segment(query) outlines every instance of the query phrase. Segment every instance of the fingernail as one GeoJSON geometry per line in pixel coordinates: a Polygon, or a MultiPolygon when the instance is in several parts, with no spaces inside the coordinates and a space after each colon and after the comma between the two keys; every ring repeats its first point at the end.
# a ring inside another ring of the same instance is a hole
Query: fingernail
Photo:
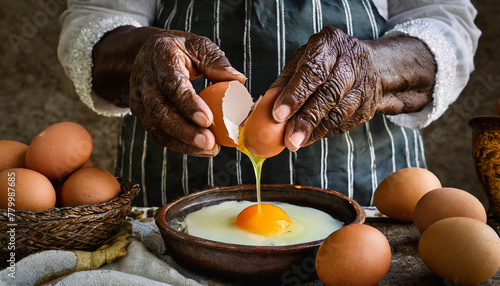
{"type": "Polygon", "coordinates": [[[290,107],[286,105],[280,105],[274,112],[274,117],[278,122],[282,122],[286,120],[290,113],[290,107]]]}
{"type": "MultiPolygon", "coordinates": [[[[301,147],[301,146],[305,138],[305,134],[303,132],[297,131],[298,132],[294,132],[290,137],[290,141],[295,148],[296,146],[297,150],[301,147]]],[[[296,150],[292,150],[295,151],[297,151],[296,150]]]]}
{"type": "Polygon", "coordinates": [[[194,138],[193,142],[195,146],[202,149],[206,149],[207,140],[205,136],[202,134],[197,134],[194,138]]]}
{"type": "Polygon", "coordinates": [[[197,124],[202,127],[208,127],[210,124],[210,122],[206,115],[202,112],[200,111],[198,111],[193,114],[193,121],[197,124]]]}

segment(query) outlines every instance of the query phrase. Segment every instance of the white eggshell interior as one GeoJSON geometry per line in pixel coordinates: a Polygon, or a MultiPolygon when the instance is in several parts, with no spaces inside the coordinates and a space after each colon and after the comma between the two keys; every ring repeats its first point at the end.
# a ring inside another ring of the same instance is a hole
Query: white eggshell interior
{"type": "Polygon", "coordinates": [[[239,127],[242,122],[246,119],[254,103],[250,94],[244,85],[237,81],[231,81],[226,92],[222,102],[223,119],[230,138],[237,143],[239,134],[239,127]]]}

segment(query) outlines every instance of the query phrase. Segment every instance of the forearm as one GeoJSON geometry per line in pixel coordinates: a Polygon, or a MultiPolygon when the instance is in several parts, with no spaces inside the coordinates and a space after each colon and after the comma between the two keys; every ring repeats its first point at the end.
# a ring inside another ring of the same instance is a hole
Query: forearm
{"type": "Polygon", "coordinates": [[[98,96],[93,90],[92,81],[93,63],[92,54],[93,48],[100,39],[107,33],[123,26],[151,26],[155,20],[156,11],[159,0],[127,0],[113,1],[91,0],[69,0],[67,10],[63,12],[60,18],[62,28],[58,48],[58,58],[68,77],[73,83],[76,93],[84,104],[101,116],[123,116],[130,113],[130,108],[121,108],[98,96]]]}
{"type": "Polygon", "coordinates": [[[433,54],[421,40],[411,37],[393,37],[364,41],[372,50],[373,62],[378,64],[374,67],[382,89],[382,97],[377,107],[377,111],[388,114],[395,114],[416,112],[421,110],[433,100],[432,93],[435,81],[435,77],[437,69],[433,54]]]}
{"type": "Polygon", "coordinates": [[[129,80],[133,64],[137,54],[145,41],[151,36],[165,30],[152,27],[143,27],[137,28],[133,26],[122,26],[104,35],[94,47],[92,52],[93,62],[93,82],[92,80],[93,89],[99,96],[120,107],[128,106],[129,80]]]}
{"type": "Polygon", "coordinates": [[[422,111],[418,112],[388,116],[392,122],[405,127],[414,128],[423,128],[438,118],[445,112],[449,105],[455,101],[465,86],[474,67],[473,58],[477,45],[480,32],[474,23],[477,12],[469,0],[444,0],[422,1],[406,1],[388,0],[389,18],[387,25],[389,31],[384,34],[384,38],[404,35],[418,38],[426,44],[434,56],[437,67],[434,87],[432,92],[433,99],[432,103],[427,105],[422,111]]]}

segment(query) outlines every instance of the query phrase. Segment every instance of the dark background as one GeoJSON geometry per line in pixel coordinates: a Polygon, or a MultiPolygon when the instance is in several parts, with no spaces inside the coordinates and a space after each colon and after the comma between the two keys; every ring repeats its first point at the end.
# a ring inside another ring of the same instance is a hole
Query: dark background
{"type": "MultiPolygon", "coordinates": [[[[95,114],[80,102],[71,83],[65,75],[57,59],[57,47],[60,30],[59,15],[66,8],[63,0],[37,0],[15,1],[0,0],[0,13],[0,139],[17,140],[28,144],[36,134],[50,124],[63,121],[72,121],[82,124],[91,132],[94,140],[94,150],[92,156],[94,165],[113,171],[120,119],[103,117],[95,114]],[[43,9],[43,3],[55,3],[57,12],[53,13],[43,9]]],[[[444,116],[424,130],[424,141],[427,148],[426,155],[429,169],[439,177],[444,186],[461,188],[475,195],[486,205],[486,198],[476,176],[471,153],[471,129],[467,123],[470,118],[479,115],[494,115],[500,88],[499,55],[496,51],[500,43],[498,26],[500,14],[500,7],[495,0],[473,1],[478,11],[476,24],[483,32],[475,59],[476,69],[458,101],[451,106],[444,116]]]]}

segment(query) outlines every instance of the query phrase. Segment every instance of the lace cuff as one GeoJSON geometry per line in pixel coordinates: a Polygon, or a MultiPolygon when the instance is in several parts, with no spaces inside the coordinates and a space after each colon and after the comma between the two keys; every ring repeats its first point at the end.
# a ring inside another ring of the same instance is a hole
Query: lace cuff
{"type": "Polygon", "coordinates": [[[103,17],[98,21],[90,23],[82,29],[71,49],[69,64],[67,72],[75,87],[76,92],[84,104],[100,115],[111,117],[116,116],[123,116],[130,113],[130,108],[121,108],[96,95],[92,89],[92,72],[93,66],[92,53],[93,47],[105,33],[125,25],[142,26],[139,22],[131,18],[121,16],[103,17]]]}
{"type": "Polygon", "coordinates": [[[458,61],[453,49],[449,43],[434,24],[425,19],[416,19],[397,25],[383,36],[388,37],[404,35],[415,37],[420,39],[427,45],[434,56],[437,64],[437,69],[433,94],[433,101],[419,112],[387,116],[389,120],[398,125],[410,128],[424,128],[443,114],[451,103],[456,99],[455,90],[454,90],[457,77],[456,72],[458,61]]]}

